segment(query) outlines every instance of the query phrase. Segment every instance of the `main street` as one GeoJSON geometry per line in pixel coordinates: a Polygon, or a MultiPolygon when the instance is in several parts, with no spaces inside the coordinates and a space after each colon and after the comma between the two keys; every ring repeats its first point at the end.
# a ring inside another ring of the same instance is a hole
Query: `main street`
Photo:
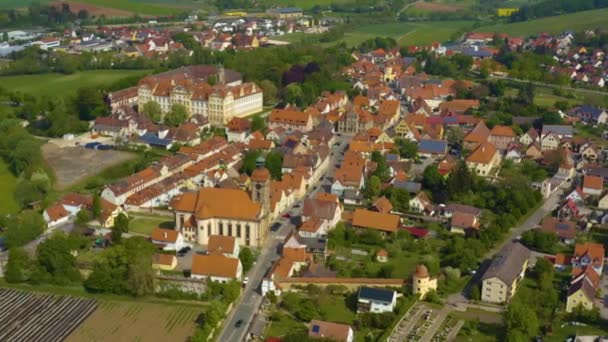
{"type": "MultiPolygon", "coordinates": [[[[217,341],[223,341],[236,342],[245,340],[246,335],[253,318],[261,306],[263,299],[260,291],[262,280],[266,272],[271,268],[273,264],[280,256],[278,252],[280,245],[288,234],[292,232],[295,228],[292,222],[296,222],[301,213],[303,205],[302,200],[295,203],[291,209],[287,212],[291,218],[290,222],[285,222],[285,219],[281,217],[277,218],[270,226],[273,227],[280,223],[280,227],[275,231],[270,233],[270,235],[258,258],[256,263],[247,275],[249,280],[242,293],[239,300],[235,303],[233,308],[224,321],[221,331],[218,336],[217,341]],[[237,322],[242,320],[242,324],[237,328],[236,326],[237,322]]],[[[350,137],[344,136],[336,136],[338,145],[337,147],[330,146],[330,157],[328,170],[325,176],[321,178],[320,184],[316,184],[312,186],[308,196],[312,197],[321,190],[328,191],[337,165],[341,164],[343,157],[343,153],[350,140],[350,137]]]]}

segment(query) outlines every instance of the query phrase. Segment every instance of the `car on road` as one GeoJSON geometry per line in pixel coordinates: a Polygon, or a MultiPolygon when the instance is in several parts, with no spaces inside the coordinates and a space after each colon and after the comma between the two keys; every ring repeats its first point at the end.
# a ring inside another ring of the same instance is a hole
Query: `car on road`
{"type": "Polygon", "coordinates": [[[238,328],[242,326],[244,322],[242,319],[240,319],[235,323],[235,327],[238,328]]]}
{"type": "Polygon", "coordinates": [[[191,247],[189,246],[187,246],[182,248],[177,252],[177,256],[182,257],[186,255],[191,249],[191,247]]]}
{"type": "Polygon", "coordinates": [[[242,284],[244,288],[245,286],[246,288],[247,283],[248,285],[249,278],[246,276],[243,280],[242,284]]]}

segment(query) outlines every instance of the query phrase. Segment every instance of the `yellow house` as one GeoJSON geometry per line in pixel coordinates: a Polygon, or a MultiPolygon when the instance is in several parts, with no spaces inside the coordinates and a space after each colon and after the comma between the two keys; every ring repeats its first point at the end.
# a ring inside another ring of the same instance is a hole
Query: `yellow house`
{"type": "Polygon", "coordinates": [[[177,260],[175,256],[176,255],[164,254],[155,254],[152,266],[154,270],[155,269],[165,271],[170,271],[175,269],[177,265],[177,260]]]}
{"type": "Polygon", "coordinates": [[[587,277],[584,277],[569,286],[566,307],[566,312],[572,312],[576,307],[581,306],[586,310],[592,310],[594,306],[595,289],[587,277]]]}
{"type": "Polygon", "coordinates": [[[530,256],[530,251],[525,247],[518,243],[511,243],[504,247],[492,261],[482,278],[482,287],[481,300],[488,303],[501,304],[506,303],[514,296],[520,281],[524,278],[530,256]]]}
{"type": "Polygon", "coordinates": [[[419,133],[416,128],[413,128],[410,123],[409,123],[404,119],[399,122],[395,127],[395,134],[400,138],[412,141],[419,141],[421,138],[419,133]]]}
{"type": "Polygon", "coordinates": [[[375,142],[376,143],[394,143],[394,141],[386,132],[382,132],[378,137],[375,142]]]}
{"type": "Polygon", "coordinates": [[[478,175],[485,177],[486,176],[490,175],[491,170],[499,166],[501,161],[501,157],[499,152],[490,142],[485,142],[481,144],[467,157],[466,162],[467,167],[478,175]]]}
{"type": "Polygon", "coordinates": [[[423,264],[419,264],[416,268],[416,270],[412,278],[412,286],[414,294],[420,294],[420,298],[423,299],[429,291],[437,291],[437,278],[431,278],[429,273],[427,269],[423,264]]]}

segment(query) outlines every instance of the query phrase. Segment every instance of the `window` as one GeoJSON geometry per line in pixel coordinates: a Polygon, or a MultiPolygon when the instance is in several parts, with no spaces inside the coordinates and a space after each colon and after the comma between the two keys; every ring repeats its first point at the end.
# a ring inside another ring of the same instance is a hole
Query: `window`
{"type": "Polygon", "coordinates": [[[211,226],[211,224],[208,224],[207,227],[208,234],[207,234],[208,236],[212,235],[211,226]]]}
{"type": "Polygon", "coordinates": [[[245,228],[245,235],[246,239],[249,239],[250,237],[250,226],[248,223],[245,228]]]}
{"type": "Polygon", "coordinates": [[[219,235],[224,235],[223,230],[223,223],[220,222],[219,225],[219,235]]]}
{"type": "Polygon", "coordinates": [[[237,224],[236,226],[237,230],[236,233],[238,234],[236,234],[239,239],[241,236],[241,224],[237,224]]]}
{"type": "Polygon", "coordinates": [[[232,223],[229,223],[228,226],[228,235],[231,236],[233,235],[232,223]]]}

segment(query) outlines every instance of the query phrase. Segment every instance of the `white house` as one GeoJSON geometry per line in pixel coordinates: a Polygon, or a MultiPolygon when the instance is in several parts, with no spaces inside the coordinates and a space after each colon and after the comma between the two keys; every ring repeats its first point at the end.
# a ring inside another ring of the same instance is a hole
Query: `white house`
{"type": "Polygon", "coordinates": [[[170,229],[157,228],[152,231],[151,237],[152,243],[160,247],[164,250],[169,251],[178,251],[188,245],[184,241],[184,237],[179,231],[170,229]]]}
{"type": "Polygon", "coordinates": [[[397,294],[395,291],[389,290],[365,287],[361,287],[358,292],[357,301],[357,312],[359,313],[363,312],[378,313],[393,312],[397,299],[397,294]]]}
{"type": "Polygon", "coordinates": [[[62,204],[56,204],[46,209],[43,213],[43,217],[46,223],[48,228],[52,228],[68,222],[70,216],[70,212],[66,210],[62,204]]]}
{"type": "Polygon", "coordinates": [[[239,259],[227,257],[221,254],[211,255],[207,255],[193,254],[192,258],[191,277],[195,279],[208,279],[213,281],[225,283],[234,280],[240,280],[242,276],[242,265],[239,259]]]}

